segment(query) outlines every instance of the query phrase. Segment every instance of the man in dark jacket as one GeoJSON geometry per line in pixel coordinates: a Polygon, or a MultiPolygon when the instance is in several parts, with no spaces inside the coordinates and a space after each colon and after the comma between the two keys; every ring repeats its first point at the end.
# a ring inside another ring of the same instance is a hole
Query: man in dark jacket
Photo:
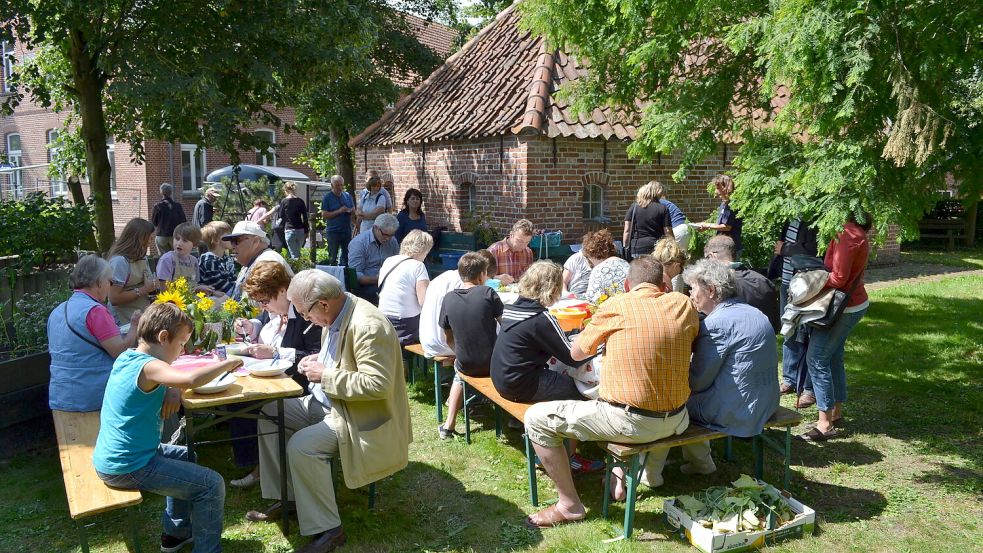
{"type": "Polygon", "coordinates": [[[173,186],[169,183],[161,183],[159,190],[163,198],[153,206],[151,221],[155,227],[157,254],[162,255],[168,251],[172,250],[173,231],[178,225],[187,221],[182,205],[173,199],[173,186]]]}
{"type": "Polygon", "coordinates": [[[735,271],[738,296],[741,300],[755,307],[767,316],[776,334],[781,329],[781,322],[778,303],[778,292],[774,284],[763,275],[734,260],[735,253],[735,242],[731,237],[724,235],[717,235],[710,239],[704,249],[705,257],[727,264],[735,271]]]}
{"type": "Polygon", "coordinates": [[[214,210],[214,204],[218,199],[220,195],[219,191],[214,188],[209,188],[204,192],[203,196],[196,204],[193,211],[192,223],[200,229],[213,220],[214,210]]]}

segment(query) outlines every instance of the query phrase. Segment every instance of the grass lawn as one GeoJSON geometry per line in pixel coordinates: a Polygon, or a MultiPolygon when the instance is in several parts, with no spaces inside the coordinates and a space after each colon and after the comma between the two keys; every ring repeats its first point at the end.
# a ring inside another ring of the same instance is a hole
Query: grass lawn
{"type": "Polygon", "coordinates": [[[957,247],[954,251],[950,252],[941,247],[937,247],[929,249],[924,246],[905,244],[901,253],[901,264],[911,263],[920,264],[933,264],[960,267],[971,269],[983,269],[983,245],[978,245],[973,248],[957,247]]]}
{"type": "MultiPolygon", "coordinates": [[[[921,552],[978,550],[983,530],[983,352],[983,277],[964,276],[886,289],[872,294],[872,306],[846,346],[850,397],[846,412],[850,431],[845,437],[822,445],[794,443],[791,493],[819,513],[816,536],[771,547],[771,551],[902,551],[921,552]]],[[[655,490],[641,488],[634,541],[603,543],[619,533],[616,526],[600,518],[601,486],[600,476],[581,477],[577,483],[590,512],[586,523],[541,532],[526,530],[520,522],[532,509],[528,501],[518,432],[511,430],[501,444],[495,437],[492,417],[480,418],[473,445],[437,440],[431,385],[417,385],[409,389],[416,442],[411,445],[409,468],[379,483],[376,511],[368,512],[366,490],[339,490],[340,509],[349,541],[342,551],[693,551],[670,533],[661,516],[661,504],[665,498],[728,482],[751,469],[750,446],[738,443],[734,463],[720,460],[720,442],[713,443],[720,471],[707,477],[686,477],[679,473],[679,453],[673,451],[665,471],[665,487],[655,490]]],[[[74,551],[79,549],[65,501],[56,450],[50,449],[19,457],[0,465],[0,551],[74,551]]],[[[227,490],[224,548],[231,552],[285,552],[307,541],[294,533],[286,540],[276,526],[243,522],[243,513],[264,503],[258,491],[227,490]]],[[[95,518],[101,525],[89,532],[94,552],[123,552],[125,525],[112,513],[95,518]]],[[[163,499],[149,495],[134,514],[141,527],[143,551],[156,551],[163,499]]],[[[227,445],[204,448],[203,463],[235,478],[227,445]]],[[[765,480],[778,482],[778,460],[768,455],[765,480]]],[[[540,476],[540,500],[556,498],[549,479],[540,476]]],[[[807,422],[816,420],[815,407],[805,411],[807,422]]],[[[618,522],[624,511],[617,505],[612,512],[618,522]]]]}

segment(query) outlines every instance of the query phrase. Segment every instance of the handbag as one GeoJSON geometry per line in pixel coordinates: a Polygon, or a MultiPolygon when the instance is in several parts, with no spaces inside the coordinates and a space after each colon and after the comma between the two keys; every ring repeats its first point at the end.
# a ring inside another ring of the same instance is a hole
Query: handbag
{"type": "Polygon", "coordinates": [[[851,285],[849,291],[845,291],[841,289],[836,289],[825,314],[821,318],[807,322],[807,325],[814,328],[825,329],[831,328],[835,324],[842,314],[845,309],[847,301],[859,284],[861,275],[857,275],[851,285]]]}

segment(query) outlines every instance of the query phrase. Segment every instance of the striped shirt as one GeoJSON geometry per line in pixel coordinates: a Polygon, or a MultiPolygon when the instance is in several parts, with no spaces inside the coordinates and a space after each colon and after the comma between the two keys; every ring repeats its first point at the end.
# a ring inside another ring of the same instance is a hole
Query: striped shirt
{"type": "Polygon", "coordinates": [[[534,261],[534,256],[532,250],[528,247],[518,252],[513,251],[509,246],[506,240],[500,240],[487,249],[495,257],[497,264],[497,270],[498,274],[508,274],[516,280],[520,279],[525,272],[534,261]]]}
{"type": "MultiPolygon", "coordinates": [[[[801,223],[801,219],[796,219],[790,222],[784,235],[782,240],[787,244],[795,243],[798,237],[799,229],[801,223]]],[[[793,270],[790,258],[786,256],[783,258],[782,273],[781,279],[783,285],[788,286],[789,283],[793,275],[793,270]]]]}
{"type": "Polygon", "coordinates": [[[217,291],[227,294],[233,289],[236,280],[236,276],[234,262],[230,256],[226,255],[219,257],[211,252],[206,252],[200,256],[198,261],[199,275],[199,284],[209,286],[217,291]]]}
{"type": "Polygon", "coordinates": [[[600,399],[654,411],[671,411],[685,404],[690,392],[688,381],[691,351],[699,330],[699,322],[696,310],[685,295],[678,293],[664,293],[652,284],[641,284],[627,293],[613,297],[604,303],[578,338],[580,349],[589,354],[595,353],[602,344],[606,344],[599,395],[600,399]]]}

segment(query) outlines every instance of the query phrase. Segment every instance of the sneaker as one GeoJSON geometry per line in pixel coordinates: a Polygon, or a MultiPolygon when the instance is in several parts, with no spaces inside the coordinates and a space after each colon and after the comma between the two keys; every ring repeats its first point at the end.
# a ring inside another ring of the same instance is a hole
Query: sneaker
{"type": "Polygon", "coordinates": [[[184,547],[184,546],[193,542],[193,536],[189,536],[185,538],[179,538],[166,534],[162,534],[161,539],[161,545],[160,549],[162,553],[175,553],[184,547]]]}
{"type": "Polygon", "coordinates": [[[576,453],[570,456],[569,461],[571,471],[574,473],[586,474],[596,472],[604,469],[605,465],[602,460],[590,460],[576,453]]]}
{"type": "Polygon", "coordinates": [[[230,486],[243,489],[251,488],[252,487],[259,483],[260,479],[261,478],[254,476],[251,472],[244,477],[239,479],[234,479],[229,482],[230,486]]]}
{"type": "Polygon", "coordinates": [[[816,399],[813,393],[807,391],[800,395],[797,400],[796,407],[798,409],[800,409],[809,407],[816,404],[816,399]]]}
{"type": "Polygon", "coordinates": [[[453,439],[456,437],[461,436],[461,434],[452,429],[448,429],[443,425],[438,426],[438,432],[441,440],[446,440],[453,439]]]}
{"type": "Polygon", "coordinates": [[[715,463],[705,467],[693,464],[694,463],[686,463],[680,466],[680,472],[687,475],[693,475],[698,474],[703,475],[707,475],[711,474],[717,470],[715,463]]]}
{"type": "Polygon", "coordinates": [[[785,395],[783,394],[788,394],[795,393],[796,390],[794,386],[784,382],[780,386],[780,394],[785,395]]]}

